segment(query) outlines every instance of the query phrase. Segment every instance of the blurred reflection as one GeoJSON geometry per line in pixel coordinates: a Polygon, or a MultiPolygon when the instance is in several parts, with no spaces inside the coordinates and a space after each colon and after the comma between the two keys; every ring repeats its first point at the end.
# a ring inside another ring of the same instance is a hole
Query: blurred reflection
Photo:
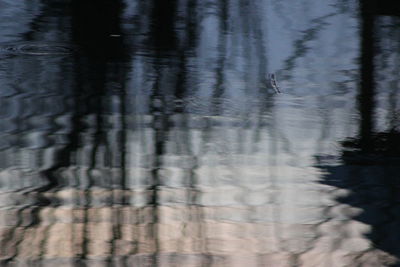
{"type": "Polygon", "coordinates": [[[375,27],[370,29],[376,41],[355,38],[365,27],[357,1],[349,0],[326,3],[309,0],[295,1],[250,0],[192,1],[93,1],[0,1],[0,20],[9,26],[0,29],[0,258],[3,266],[81,266],[343,266],[390,266],[400,256],[389,235],[397,239],[396,180],[398,169],[398,74],[399,41],[398,20],[393,17],[377,17],[375,27]],[[357,62],[359,56],[365,59],[365,46],[377,42],[378,51],[373,60],[357,62]],[[284,94],[277,94],[268,85],[268,73],[274,73],[284,94]]]}
{"type": "MultiPolygon", "coordinates": [[[[400,55],[392,51],[399,51],[400,46],[398,25],[400,21],[398,17],[381,16],[388,13],[393,15],[396,9],[390,7],[389,0],[386,6],[382,2],[379,9],[374,10],[367,1],[363,3],[361,15],[362,25],[361,37],[362,41],[361,60],[361,75],[358,99],[358,107],[360,116],[358,133],[356,137],[348,138],[342,142],[343,149],[341,157],[342,166],[328,166],[324,163],[320,166],[329,172],[323,183],[348,190],[348,194],[338,198],[346,207],[361,208],[360,213],[353,218],[368,226],[370,230],[367,235],[376,247],[392,254],[398,259],[400,255],[398,241],[400,237],[398,227],[399,219],[397,206],[399,201],[399,187],[398,174],[400,170],[400,139],[398,114],[399,78],[392,73],[400,71],[398,65],[393,60],[400,55]]],[[[387,262],[379,258],[375,265],[394,265],[393,261],[387,262]]]]}

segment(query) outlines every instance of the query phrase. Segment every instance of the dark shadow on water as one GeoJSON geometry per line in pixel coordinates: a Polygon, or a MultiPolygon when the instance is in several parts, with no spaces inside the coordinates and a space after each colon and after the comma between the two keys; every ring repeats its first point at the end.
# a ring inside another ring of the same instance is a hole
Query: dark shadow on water
{"type": "MultiPolygon", "coordinates": [[[[342,152],[339,166],[332,166],[326,165],[319,160],[317,166],[328,173],[323,178],[321,183],[350,191],[349,195],[338,198],[339,203],[362,209],[360,214],[351,218],[371,226],[371,231],[366,235],[376,247],[400,259],[400,214],[399,210],[400,198],[400,135],[398,124],[391,125],[388,131],[377,131],[377,118],[376,113],[379,90],[387,90],[387,88],[377,88],[379,77],[386,76],[379,73],[379,69],[375,66],[378,57],[385,53],[379,45],[384,39],[392,37],[384,35],[378,19],[380,15],[400,15],[391,1],[382,1],[378,3],[373,1],[360,1],[361,9],[361,30],[360,83],[358,97],[359,130],[357,136],[340,142],[342,152]]],[[[397,113],[392,111],[387,116],[397,121],[397,113]]],[[[386,262],[385,266],[400,266],[400,262],[395,263],[386,262]]]]}

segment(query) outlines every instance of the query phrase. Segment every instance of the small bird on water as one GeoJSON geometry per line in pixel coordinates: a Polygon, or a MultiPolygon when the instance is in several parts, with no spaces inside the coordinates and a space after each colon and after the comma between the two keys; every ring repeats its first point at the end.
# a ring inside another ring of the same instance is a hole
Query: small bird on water
{"type": "Polygon", "coordinates": [[[281,93],[281,92],[276,80],[275,74],[271,73],[269,74],[268,75],[268,81],[270,86],[274,89],[276,93],[281,93]]]}

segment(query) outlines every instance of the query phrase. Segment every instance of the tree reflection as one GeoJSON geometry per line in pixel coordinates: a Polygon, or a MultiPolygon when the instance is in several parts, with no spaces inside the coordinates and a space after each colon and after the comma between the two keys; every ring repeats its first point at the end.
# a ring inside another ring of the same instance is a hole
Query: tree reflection
{"type": "MultiPolygon", "coordinates": [[[[396,91],[397,85],[389,83],[385,80],[386,74],[392,67],[387,57],[385,66],[376,67],[377,63],[381,61],[381,56],[384,56],[386,47],[382,45],[397,34],[393,32],[392,36],[384,35],[385,27],[393,28],[393,23],[397,23],[398,19],[392,18],[388,24],[380,15],[385,14],[395,14],[388,0],[386,8],[384,2],[379,3],[380,8],[376,8],[373,1],[360,1],[361,9],[361,29],[360,33],[361,45],[360,70],[360,81],[358,98],[359,128],[357,137],[349,138],[342,142],[342,165],[337,167],[329,166],[322,167],[331,174],[326,176],[324,183],[351,190],[350,196],[339,198],[340,202],[362,208],[363,212],[359,215],[355,219],[372,226],[372,230],[368,235],[376,247],[390,253],[399,259],[400,253],[397,244],[399,236],[397,223],[399,219],[396,209],[399,192],[399,185],[398,180],[400,149],[400,134],[392,122],[396,117],[396,111],[388,105],[381,102],[381,95],[387,94],[391,89],[396,91]],[[378,112],[379,108],[389,109],[385,119],[378,112]],[[383,124],[379,121],[384,119],[388,121],[386,130],[380,130],[383,124]]],[[[397,48],[399,46],[398,40],[392,40],[397,48]]],[[[396,100],[392,99],[392,106],[396,100]]],[[[388,263],[391,267],[394,263],[388,263]]]]}
{"type": "MultiPolygon", "coordinates": [[[[371,30],[370,20],[361,32],[366,38],[361,64],[362,81],[356,105],[352,89],[356,82],[358,47],[354,40],[357,10],[352,0],[337,0],[334,5],[309,0],[291,1],[209,0],[143,1],[66,1],[42,1],[38,11],[8,1],[18,12],[23,9],[33,17],[10,22],[16,33],[9,38],[20,41],[65,42],[77,49],[77,53],[60,57],[52,55],[31,57],[6,49],[0,44],[0,99],[0,115],[3,122],[0,126],[0,203],[1,207],[0,254],[7,263],[70,265],[93,264],[131,266],[177,265],[182,266],[282,265],[325,266],[317,262],[345,264],[348,255],[357,262],[370,264],[377,250],[369,246],[368,240],[358,232],[349,238],[352,229],[363,226],[356,220],[373,223],[352,213],[341,212],[340,200],[372,213],[367,200],[372,197],[364,180],[370,179],[393,200],[397,191],[394,176],[398,142],[395,113],[397,109],[395,67],[388,63],[393,74],[385,74],[386,66],[373,68],[371,38],[380,38],[381,34],[371,30]],[[335,156],[338,152],[329,146],[344,139],[340,154],[341,166],[319,166],[333,174],[324,176],[314,165],[313,155],[320,153],[335,156]],[[265,82],[270,71],[289,89],[277,96],[265,82]],[[367,161],[375,163],[377,181],[357,166],[367,161]],[[390,129],[381,130],[375,118],[383,109],[390,122],[390,129]],[[344,230],[331,239],[327,230],[344,217],[340,225],[344,230]],[[379,98],[380,90],[390,84],[389,104],[379,98]],[[348,199],[336,198],[342,188],[357,192],[348,199]],[[360,116],[359,132],[353,135],[355,106],[360,116]],[[323,251],[327,239],[335,243],[323,251]],[[364,198],[359,205],[354,196],[364,198]],[[351,248],[352,237],[358,242],[351,248]]],[[[372,235],[379,236],[385,226],[397,223],[397,218],[379,221],[372,235]]],[[[380,64],[392,61],[395,43],[380,64]]],[[[393,208],[385,203],[382,210],[394,217],[393,208]]],[[[393,253],[378,242],[380,248],[393,253]]]]}

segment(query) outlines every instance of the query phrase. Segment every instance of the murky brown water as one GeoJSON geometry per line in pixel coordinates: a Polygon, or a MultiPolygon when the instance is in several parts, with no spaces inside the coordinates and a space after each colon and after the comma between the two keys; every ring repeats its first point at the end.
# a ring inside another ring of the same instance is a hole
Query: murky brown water
{"type": "Polygon", "coordinates": [[[246,0],[176,1],[97,0],[23,1],[0,0],[0,266],[305,266],[396,266],[400,253],[400,182],[400,90],[400,18],[379,9],[366,11],[354,0],[311,1],[246,0]]]}

